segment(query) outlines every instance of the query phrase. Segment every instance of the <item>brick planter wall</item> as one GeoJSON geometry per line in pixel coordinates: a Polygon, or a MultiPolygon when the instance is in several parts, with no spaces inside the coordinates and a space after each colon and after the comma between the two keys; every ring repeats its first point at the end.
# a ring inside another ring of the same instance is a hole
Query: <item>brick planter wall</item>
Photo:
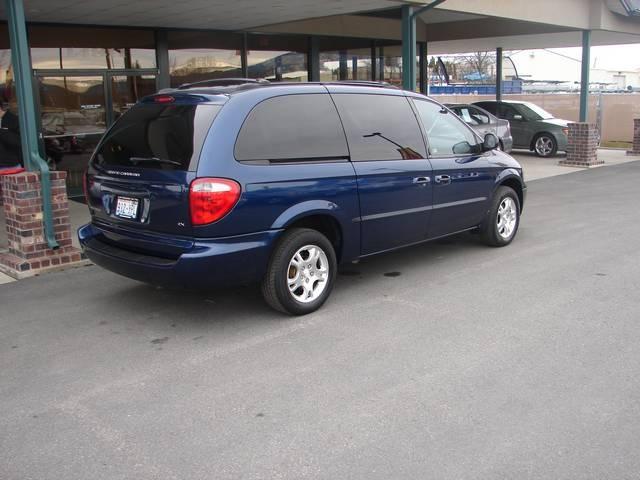
{"type": "Polygon", "coordinates": [[[589,167],[602,164],[605,162],[598,159],[597,153],[598,139],[598,131],[595,124],[585,123],[568,123],[569,130],[566,157],[559,161],[559,165],[577,167],[589,167]]]}
{"type": "Polygon", "coordinates": [[[626,152],[629,155],[640,155],[640,118],[634,119],[633,142],[632,150],[626,152]]]}
{"type": "Polygon", "coordinates": [[[53,250],[49,248],[45,238],[44,229],[40,177],[38,173],[28,172],[0,177],[2,186],[8,243],[8,253],[0,255],[0,270],[15,278],[28,277],[49,269],[70,265],[81,260],[81,252],[72,246],[71,229],[65,181],[67,172],[51,172],[53,220],[56,238],[60,248],[53,250]]]}

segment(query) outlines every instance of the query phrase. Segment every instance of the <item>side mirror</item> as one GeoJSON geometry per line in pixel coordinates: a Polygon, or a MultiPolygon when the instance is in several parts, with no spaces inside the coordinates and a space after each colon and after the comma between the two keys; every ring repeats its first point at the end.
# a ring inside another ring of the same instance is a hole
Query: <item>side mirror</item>
{"type": "Polygon", "coordinates": [[[468,141],[463,141],[458,143],[457,143],[453,146],[452,150],[454,154],[465,154],[472,153],[472,148],[468,141]]]}
{"type": "Polygon", "coordinates": [[[523,120],[523,116],[519,114],[517,114],[513,116],[512,119],[516,121],[521,121],[523,120]]]}
{"type": "Polygon", "coordinates": [[[496,135],[492,134],[493,133],[488,133],[485,137],[482,146],[482,150],[484,151],[488,151],[496,149],[499,145],[499,141],[496,135]]]}

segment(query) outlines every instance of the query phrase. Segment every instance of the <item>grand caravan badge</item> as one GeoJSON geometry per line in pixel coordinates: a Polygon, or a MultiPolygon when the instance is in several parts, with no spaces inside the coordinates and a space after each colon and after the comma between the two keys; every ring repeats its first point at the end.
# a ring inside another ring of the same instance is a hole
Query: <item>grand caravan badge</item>
{"type": "Polygon", "coordinates": [[[111,175],[117,175],[133,177],[140,177],[140,173],[120,171],[108,170],[107,173],[111,175]]]}

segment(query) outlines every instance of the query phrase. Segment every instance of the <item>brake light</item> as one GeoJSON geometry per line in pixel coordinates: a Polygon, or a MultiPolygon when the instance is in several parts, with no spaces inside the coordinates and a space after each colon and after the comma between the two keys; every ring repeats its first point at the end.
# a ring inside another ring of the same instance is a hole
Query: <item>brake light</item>
{"type": "Polygon", "coordinates": [[[232,180],[219,178],[198,178],[191,183],[189,197],[191,220],[193,225],[204,225],[212,223],[224,217],[235,205],[239,199],[241,191],[240,185],[236,182],[232,180]]]}
{"type": "Polygon", "coordinates": [[[568,137],[569,133],[569,129],[567,128],[562,128],[562,131],[564,135],[568,137]]]}
{"type": "Polygon", "coordinates": [[[175,98],[171,96],[167,95],[162,95],[154,97],[154,102],[157,103],[171,103],[175,101],[175,98]]]}

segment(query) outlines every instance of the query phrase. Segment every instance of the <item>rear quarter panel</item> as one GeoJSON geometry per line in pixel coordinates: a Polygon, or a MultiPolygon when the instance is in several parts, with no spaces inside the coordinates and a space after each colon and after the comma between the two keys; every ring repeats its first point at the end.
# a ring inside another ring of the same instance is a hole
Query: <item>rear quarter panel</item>
{"type": "Polygon", "coordinates": [[[264,100],[275,96],[302,93],[328,94],[323,85],[311,88],[307,85],[302,91],[290,86],[276,86],[251,90],[234,95],[225,105],[214,122],[203,147],[197,173],[198,177],[218,177],[234,179],[241,185],[242,193],[238,203],[228,215],[214,224],[194,228],[194,236],[201,238],[215,238],[271,230],[283,229],[306,216],[321,214],[331,216],[340,224],[343,239],[342,260],[358,258],[360,250],[359,208],[355,172],[350,162],[253,165],[237,162],[233,154],[237,136],[246,117],[254,106],[264,100]]]}

